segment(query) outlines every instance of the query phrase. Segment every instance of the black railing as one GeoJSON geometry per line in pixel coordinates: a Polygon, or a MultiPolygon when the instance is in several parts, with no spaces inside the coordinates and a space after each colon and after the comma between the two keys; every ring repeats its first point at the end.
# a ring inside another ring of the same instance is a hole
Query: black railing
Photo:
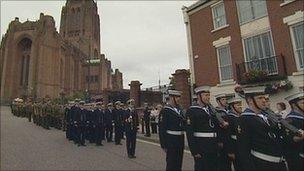
{"type": "Polygon", "coordinates": [[[281,56],[274,56],[262,58],[244,62],[236,65],[237,82],[240,84],[251,84],[275,80],[285,79],[286,77],[286,69],[284,57],[284,56],[279,55],[281,56]]]}

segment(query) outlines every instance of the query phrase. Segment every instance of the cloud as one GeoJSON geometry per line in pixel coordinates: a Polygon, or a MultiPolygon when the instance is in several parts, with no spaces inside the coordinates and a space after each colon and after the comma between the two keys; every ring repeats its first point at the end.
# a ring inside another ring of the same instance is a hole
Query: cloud
{"type": "MultiPolygon", "coordinates": [[[[185,68],[189,68],[187,50],[187,45],[186,32],[181,9],[183,5],[188,6],[196,1],[102,1],[98,1],[98,7],[101,24],[101,47],[102,53],[105,53],[107,58],[111,60],[113,68],[118,68],[123,72],[124,80],[124,87],[127,88],[131,80],[138,80],[142,82],[144,87],[148,87],[158,85],[159,74],[163,85],[169,82],[169,78],[176,69],[185,68]]],[[[38,20],[40,12],[53,16],[56,22],[57,29],[60,23],[60,17],[61,9],[65,2],[61,1],[1,1],[1,35],[5,33],[9,23],[12,20],[17,16],[23,21],[27,19],[32,20],[38,20]]]]}

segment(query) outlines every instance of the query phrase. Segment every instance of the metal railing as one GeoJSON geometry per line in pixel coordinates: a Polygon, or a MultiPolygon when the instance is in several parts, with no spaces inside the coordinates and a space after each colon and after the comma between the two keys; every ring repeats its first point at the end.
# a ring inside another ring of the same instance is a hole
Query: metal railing
{"type": "Polygon", "coordinates": [[[268,57],[257,59],[236,64],[236,70],[237,80],[239,84],[247,84],[261,82],[267,81],[273,79],[281,79],[286,76],[286,68],[285,61],[283,56],[272,56],[268,57]],[[281,60],[280,66],[278,62],[280,60],[281,60]]]}

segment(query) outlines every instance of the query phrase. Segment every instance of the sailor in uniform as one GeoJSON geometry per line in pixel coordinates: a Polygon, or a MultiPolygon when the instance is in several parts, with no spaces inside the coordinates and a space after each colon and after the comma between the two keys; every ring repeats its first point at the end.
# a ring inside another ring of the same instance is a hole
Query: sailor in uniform
{"type": "Polygon", "coordinates": [[[241,115],[240,120],[240,127],[238,131],[237,141],[238,145],[241,164],[244,170],[286,170],[285,160],[284,160],[283,156],[280,132],[277,128],[277,125],[273,123],[266,117],[264,112],[267,108],[265,97],[265,86],[257,86],[255,87],[250,87],[244,88],[244,92],[246,101],[249,106],[245,110],[241,115]]]}
{"type": "Polygon", "coordinates": [[[174,90],[168,90],[169,99],[168,104],[166,104],[160,112],[160,118],[159,135],[161,148],[166,152],[166,170],[181,170],[182,166],[184,146],[184,126],[185,118],[182,112],[179,101],[180,101],[181,92],[174,90]]]}
{"type": "Polygon", "coordinates": [[[218,144],[218,138],[219,124],[215,116],[211,114],[210,95],[210,86],[200,86],[194,90],[198,98],[198,105],[192,106],[187,110],[186,115],[186,123],[187,137],[188,143],[191,153],[194,158],[194,170],[217,170],[218,166],[218,149],[219,151],[218,144]]]}
{"type": "MultiPolygon", "coordinates": [[[[222,127],[219,131],[218,137],[219,141],[218,143],[219,149],[219,153],[218,160],[220,164],[217,166],[219,166],[219,170],[231,170],[231,166],[228,157],[227,148],[225,143],[223,142],[226,142],[228,137],[227,138],[228,131],[227,127],[222,127]]],[[[225,93],[221,93],[214,96],[218,105],[216,108],[217,110],[221,114],[223,118],[227,118],[228,110],[227,96],[225,93]]]]}
{"type": "Polygon", "coordinates": [[[228,100],[228,106],[229,110],[227,115],[226,117],[229,124],[228,129],[228,134],[227,141],[225,142],[230,163],[231,169],[232,170],[240,171],[242,169],[240,165],[240,160],[237,148],[237,133],[239,126],[239,118],[242,112],[242,99],[238,97],[234,97],[228,100]]]}
{"type": "Polygon", "coordinates": [[[304,159],[304,148],[303,144],[304,132],[303,133],[304,127],[304,95],[303,91],[302,91],[285,98],[289,103],[291,107],[291,112],[287,115],[286,120],[291,124],[300,130],[302,136],[298,135],[295,135],[288,130],[286,128],[285,133],[285,139],[284,139],[286,143],[286,153],[285,151],[286,156],[287,164],[288,162],[289,171],[299,170],[299,171],[304,169],[303,167],[304,159]]]}
{"type": "Polygon", "coordinates": [[[128,156],[130,158],[136,158],[135,153],[136,144],[136,140],[137,132],[139,124],[139,120],[137,112],[135,109],[135,101],[132,99],[131,99],[127,101],[128,106],[129,106],[127,110],[126,111],[125,123],[126,129],[126,144],[128,156]]]}

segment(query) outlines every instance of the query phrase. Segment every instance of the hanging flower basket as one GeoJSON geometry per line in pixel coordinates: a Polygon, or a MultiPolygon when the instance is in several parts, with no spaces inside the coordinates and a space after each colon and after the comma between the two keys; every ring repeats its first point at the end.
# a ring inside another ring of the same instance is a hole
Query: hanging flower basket
{"type": "Polygon", "coordinates": [[[269,94],[275,94],[283,91],[287,91],[293,88],[293,84],[288,80],[285,80],[271,84],[267,84],[266,87],[265,92],[269,94]]]}
{"type": "Polygon", "coordinates": [[[268,75],[266,71],[260,70],[251,70],[249,71],[244,73],[243,76],[243,77],[247,83],[253,83],[262,82],[266,80],[267,79],[267,75],[268,75]]]}

